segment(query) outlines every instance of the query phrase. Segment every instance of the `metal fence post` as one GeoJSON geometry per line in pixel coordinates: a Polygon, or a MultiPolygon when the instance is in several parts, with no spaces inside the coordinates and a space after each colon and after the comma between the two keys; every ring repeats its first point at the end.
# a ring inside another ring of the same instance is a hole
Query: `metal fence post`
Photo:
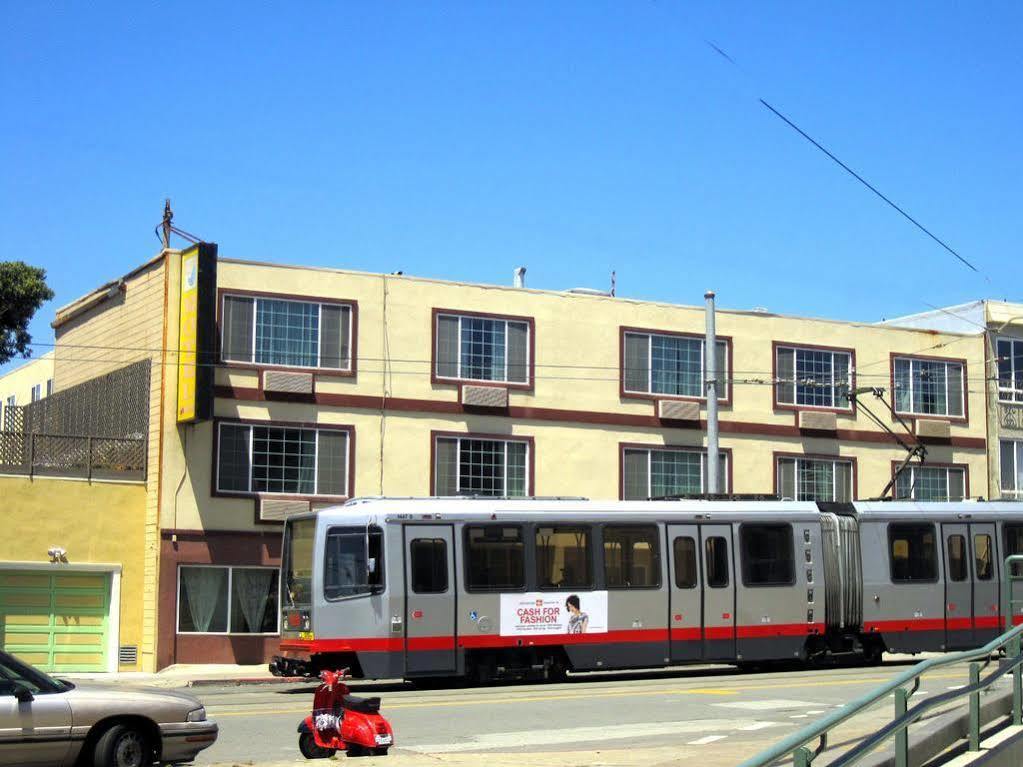
{"type": "MultiPolygon", "coordinates": [[[[1023,669],[1018,663],[1013,669],[1012,675],[1013,681],[1013,725],[1019,725],[1023,724],[1023,669]]],[[[1021,641],[1019,636],[1012,638],[1010,646],[1010,654],[1014,659],[1019,660],[1021,653],[1021,641]]]]}
{"type": "MultiPolygon", "coordinates": [[[[969,751],[979,751],[980,747],[980,689],[970,692],[969,703],[969,727],[968,731],[969,745],[969,751]]],[[[980,665],[976,662],[970,663],[969,674],[969,683],[971,686],[979,683],[980,679],[980,665]]]]}
{"type": "Polygon", "coordinates": [[[793,767],[810,767],[812,756],[812,752],[805,747],[799,747],[793,754],[793,767]]]}
{"type": "MultiPolygon", "coordinates": [[[[897,731],[895,735],[895,759],[896,767],[908,767],[908,724],[897,731]]],[[[894,720],[898,720],[906,714],[908,695],[905,689],[901,687],[895,690],[894,720]]]]}

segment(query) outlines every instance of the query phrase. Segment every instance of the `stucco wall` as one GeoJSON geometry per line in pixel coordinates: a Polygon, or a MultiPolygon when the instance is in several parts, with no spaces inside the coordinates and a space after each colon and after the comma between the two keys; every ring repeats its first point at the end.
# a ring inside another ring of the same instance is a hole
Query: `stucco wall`
{"type": "MultiPolygon", "coordinates": [[[[144,484],[122,483],[0,476],[0,495],[3,499],[3,524],[5,533],[0,536],[0,562],[21,562],[44,563],[49,561],[48,548],[56,546],[66,549],[68,565],[52,565],[56,568],[87,564],[121,565],[119,644],[141,646],[143,633],[144,531],[141,522],[145,513],[146,491],[144,484]]],[[[120,666],[121,670],[138,670],[141,666],[120,666]]]]}

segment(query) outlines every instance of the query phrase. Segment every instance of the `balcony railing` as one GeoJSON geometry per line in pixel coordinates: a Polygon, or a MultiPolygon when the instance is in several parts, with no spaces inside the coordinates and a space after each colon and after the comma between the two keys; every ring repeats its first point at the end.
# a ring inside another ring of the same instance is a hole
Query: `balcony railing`
{"type": "Polygon", "coordinates": [[[25,433],[18,431],[0,431],[0,473],[33,476],[71,477],[93,479],[145,480],[146,471],[146,440],[142,438],[119,438],[25,433]]]}

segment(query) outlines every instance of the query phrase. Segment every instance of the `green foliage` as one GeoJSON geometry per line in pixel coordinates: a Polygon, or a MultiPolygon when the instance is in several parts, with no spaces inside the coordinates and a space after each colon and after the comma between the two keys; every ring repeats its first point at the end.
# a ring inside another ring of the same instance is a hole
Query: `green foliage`
{"type": "Polygon", "coordinates": [[[55,293],[45,283],[45,270],[17,261],[0,262],[0,366],[16,356],[29,357],[31,337],[28,331],[28,324],[42,303],[53,298],[55,293]]]}

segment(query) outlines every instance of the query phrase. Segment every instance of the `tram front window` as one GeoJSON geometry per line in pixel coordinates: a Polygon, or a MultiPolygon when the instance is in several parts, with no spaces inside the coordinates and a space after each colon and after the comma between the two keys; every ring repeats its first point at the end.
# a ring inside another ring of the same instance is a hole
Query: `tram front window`
{"type": "Polygon", "coordinates": [[[324,566],[324,597],[331,600],[379,592],[383,585],[382,533],[379,528],[349,527],[333,527],[328,530],[325,547],[324,566]]]}
{"type": "Polygon", "coordinates": [[[315,533],[315,519],[310,519],[288,520],[285,528],[283,550],[284,589],[283,600],[286,607],[308,607],[311,603],[311,580],[313,568],[313,545],[315,533]]]}

